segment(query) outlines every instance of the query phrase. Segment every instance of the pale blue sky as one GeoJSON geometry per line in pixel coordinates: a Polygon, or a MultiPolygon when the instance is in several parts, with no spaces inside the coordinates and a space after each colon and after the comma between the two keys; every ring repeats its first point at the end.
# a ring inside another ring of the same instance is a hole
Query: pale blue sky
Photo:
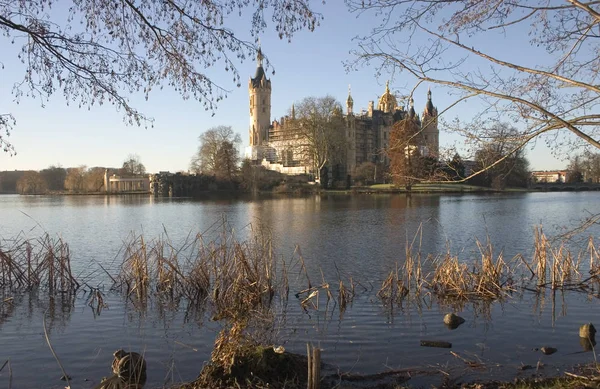
{"type": "MultiPolygon", "coordinates": [[[[138,154],[149,172],[187,170],[191,158],[198,146],[198,136],[204,131],[216,125],[231,125],[242,137],[244,147],[248,142],[249,118],[247,80],[255,73],[255,61],[246,61],[238,66],[243,79],[240,89],[233,84],[231,75],[218,66],[206,71],[215,81],[231,91],[227,99],[220,103],[214,116],[204,110],[201,104],[191,100],[185,101],[176,93],[167,88],[153,91],[148,102],[141,98],[132,97],[133,105],[155,119],[154,129],[125,125],[119,112],[112,105],[96,106],[89,110],[67,105],[61,93],[52,96],[43,109],[39,101],[23,98],[19,104],[15,103],[11,91],[13,84],[23,78],[24,67],[16,58],[20,45],[11,45],[9,39],[0,36],[0,60],[5,66],[0,72],[0,113],[10,112],[16,117],[17,125],[10,138],[18,154],[12,157],[0,152],[0,170],[29,169],[39,170],[53,164],[68,167],[81,165],[118,167],[130,153],[138,154]]],[[[275,76],[268,72],[272,82],[272,120],[284,116],[292,103],[308,96],[320,96],[331,94],[343,103],[347,96],[348,85],[351,84],[356,111],[366,108],[369,100],[376,100],[383,93],[387,76],[376,79],[374,67],[364,67],[358,71],[346,72],[342,62],[354,59],[349,51],[355,47],[354,36],[368,32],[378,21],[373,16],[364,15],[359,18],[349,13],[341,1],[335,0],[324,5],[315,0],[315,8],[324,14],[325,19],[314,32],[303,31],[297,34],[290,43],[278,38],[274,30],[268,29],[261,37],[262,49],[276,70],[275,76]]],[[[534,149],[527,148],[533,170],[563,168],[566,163],[553,157],[541,141],[534,149]]],[[[511,38],[499,35],[494,47],[497,52],[527,59],[527,52],[520,52],[510,43],[511,38]]],[[[478,110],[477,101],[466,104],[460,104],[444,114],[448,121],[457,116],[468,117],[478,110]]],[[[443,88],[432,85],[433,100],[440,112],[454,100],[443,88]]],[[[403,94],[414,86],[414,81],[400,74],[391,82],[391,88],[403,94]]],[[[421,113],[426,101],[427,85],[422,85],[415,93],[415,107],[421,113]]],[[[248,36],[248,23],[235,19],[230,24],[237,26],[236,32],[248,36]]],[[[440,142],[442,146],[452,143],[457,139],[445,133],[441,127],[440,142]]]]}

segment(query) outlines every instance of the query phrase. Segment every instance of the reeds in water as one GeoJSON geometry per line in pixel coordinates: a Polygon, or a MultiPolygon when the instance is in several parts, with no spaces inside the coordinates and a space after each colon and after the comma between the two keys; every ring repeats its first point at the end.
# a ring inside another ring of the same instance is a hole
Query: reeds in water
{"type": "Polygon", "coordinates": [[[440,259],[434,260],[432,275],[427,282],[429,288],[439,299],[475,300],[479,299],[490,300],[500,299],[508,292],[512,290],[512,270],[503,259],[502,253],[495,255],[491,242],[488,238],[485,244],[477,240],[476,242],[481,258],[469,262],[460,260],[458,256],[452,255],[449,251],[440,259]]]}
{"type": "Polygon", "coordinates": [[[413,295],[419,300],[420,294],[430,294],[439,300],[445,302],[452,301],[459,302],[481,300],[494,300],[501,299],[505,294],[513,289],[512,275],[513,271],[504,260],[502,254],[495,256],[491,242],[488,238],[485,244],[476,241],[480,256],[478,260],[466,261],[451,253],[448,247],[446,254],[436,257],[429,255],[423,261],[420,246],[415,249],[415,239],[406,249],[404,263],[401,267],[397,265],[395,270],[390,272],[388,276],[383,282],[377,295],[385,303],[399,303],[413,295]]]}
{"type": "Polygon", "coordinates": [[[553,245],[543,232],[541,226],[534,229],[534,248],[531,261],[526,260],[520,253],[510,262],[505,261],[502,253],[495,255],[491,240],[488,236],[485,243],[475,240],[480,255],[478,259],[466,260],[452,254],[448,248],[444,255],[429,256],[423,261],[420,246],[415,249],[416,237],[421,235],[420,229],[411,244],[407,244],[403,265],[390,272],[383,281],[377,296],[385,303],[399,303],[413,294],[416,298],[422,293],[429,293],[444,304],[468,301],[497,300],[518,289],[515,280],[525,279],[524,274],[517,272],[516,259],[520,260],[530,272],[529,281],[523,282],[525,288],[528,283],[534,283],[539,288],[565,289],[586,291],[596,286],[600,288],[600,256],[594,244],[594,240],[590,236],[586,249],[574,253],[569,247],[568,242],[562,241],[553,245]],[[585,256],[589,256],[589,277],[583,277],[581,267],[585,256]]]}
{"type": "Polygon", "coordinates": [[[589,237],[586,250],[579,250],[574,254],[569,247],[567,241],[560,241],[559,244],[553,246],[543,232],[542,227],[536,227],[535,232],[534,255],[531,264],[527,265],[530,269],[538,287],[549,287],[553,289],[587,289],[591,283],[598,283],[600,273],[599,271],[600,257],[594,243],[593,237],[589,237]],[[589,265],[589,272],[590,276],[586,278],[582,277],[581,267],[583,263],[583,258],[589,255],[590,260],[589,265]]]}
{"type": "Polygon", "coordinates": [[[75,291],[80,285],[72,273],[69,246],[60,237],[55,239],[46,234],[36,239],[27,239],[22,234],[11,240],[0,240],[0,289],[15,291],[28,290],[39,287],[47,288],[50,293],[75,291]]]}
{"type": "Polygon", "coordinates": [[[158,239],[147,242],[142,236],[131,235],[125,246],[123,262],[119,273],[115,278],[115,287],[121,290],[139,307],[144,307],[152,297],[162,302],[175,303],[184,300],[192,307],[210,307],[212,320],[220,320],[228,324],[216,342],[213,360],[223,362],[231,352],[230,347],[243,343],[253,328],[272,322],[272,305],[276,296],[281,300],[286,300],[289,287],[285,262],[275,256],[269,231],[258,228],[249,231],[245,240],[238,239],[233,231],[224,229],[216,238],[208,240],[201,234],[189,238],[180,248],[175,248],[166,235],[158,239]]]}

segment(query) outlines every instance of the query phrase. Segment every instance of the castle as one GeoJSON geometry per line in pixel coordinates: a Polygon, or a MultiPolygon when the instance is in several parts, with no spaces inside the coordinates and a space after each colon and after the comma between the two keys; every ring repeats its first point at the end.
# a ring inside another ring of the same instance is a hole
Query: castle
{"type": "MultiPolygon", "coordinates": [[[[367,112],[354,113],[354,102],[350,89],[346,103],[346,113],[342,114],[345,122],[346,162],[337,167],[343,174],[353,176],[356,168],[366,161],[385,165],[389,163],[386,153],[389,147],[390,132],[394,123],[408,117],[415,121],[421,130],[416,137],[416,143],[422,155],[437,158],[439,154],[439,135],[437,115],[437,108],[433,105],[431,90],[427,94],[427,102],[421,117],[415,112],[413,98],[409,102],[409,107],[405,108],[398,104],[396,97],[390,91],[388,82],[376,108],[373,101],[369,102],[367,112]]],[[[249,80],[250,113],[249,146],[246,150],[246,157],[272,170],[276,170],[286,174],[314,174],[314,167],[303,158],[299,157],[307,148],[307,141],[290,132],[285,127],[286,120],[295,119],[294,107],[292,104],[291,114],[271,122],[271,101],[272,83],[267,78],[262,64],[263,56],[259,47],[257,58],[257,67],[254,77],[249,80]]]]}

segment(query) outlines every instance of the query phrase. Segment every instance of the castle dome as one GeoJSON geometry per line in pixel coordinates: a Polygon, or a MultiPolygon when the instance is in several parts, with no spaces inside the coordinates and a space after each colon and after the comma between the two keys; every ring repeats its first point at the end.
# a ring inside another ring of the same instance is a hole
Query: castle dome
{"type": "Polygon", "coordinates": [[[389,80],[386,84],[386,89],[384,93],[380,98],[378,104],[378,109],[386,113],[394,112],[398,106],[396,97],[390,92],[389,87],[389,80]]]}

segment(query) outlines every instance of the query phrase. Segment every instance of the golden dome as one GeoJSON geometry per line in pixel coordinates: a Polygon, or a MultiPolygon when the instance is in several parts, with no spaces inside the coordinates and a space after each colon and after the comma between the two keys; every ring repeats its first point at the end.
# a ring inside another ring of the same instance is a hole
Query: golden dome
{"type": "Polygon", "coordinates": [[[386,89],[384,94],[380,98],[378,104],[378,110],[380,110],[387,113],[395,111],[398,105],[396,97],[390,92],[389,87],[389,80],[386,84],[386,89]]]}

